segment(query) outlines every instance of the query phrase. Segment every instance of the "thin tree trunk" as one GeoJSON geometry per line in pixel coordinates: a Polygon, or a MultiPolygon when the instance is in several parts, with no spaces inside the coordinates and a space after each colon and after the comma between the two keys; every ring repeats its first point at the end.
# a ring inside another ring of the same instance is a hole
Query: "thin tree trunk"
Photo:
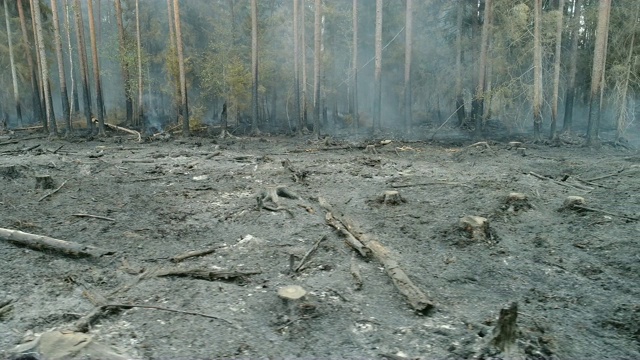
{"type": "Polygon", "coordinates": [[[570,133],[571,131],[573,116],[573,107],[575,96],[575,87],[577,68],[577,61],[579,38],[579,34],[581,14],[581,0],[574,0],[574,10],[572,22],[571,36],[570,61],[568,79],[567,89],[565,97],[565,109],[562,133],[570,133]]]}
{"type": "Polygon", "coordinates": [[[382,58],[382,8],[383,4],[382,0],[376,0],[375,34],[375,49],[374,82],[373,105],[373,125],[372,130],[374,133],[379,130],[381,130],[381,99],[382,87],[381,80],[382,58]]]}
{"type": "Polygon", "coordinates": [[[534,78],[533,110],[534,140],[541,141],[541,128],[542,122],[541,109],[543,100],[542,95],[542,54],[540,34],[542,0],[535,0],[534,11],[534,78]]]}
{"type": "Polygon", "coordinates": [[[49,127],[47,115],[48,110],[46,106],[45,99],[45,95],[44,89],[45,85],[42,80],[41,76],[42,72],[41,64],[40,53],[38,49],[38,40],[35,20],[34,20],[33,16],[34,10],[34,1],[30,0],[31,19],[32,29],[34,44],[35,60],[36,60],[34,69],[35,71],[35,77],[37,78],[38,90],[38,96],[40,100],[40,108],[41,120],[43,127],[44,132],[49,132],[49,127]]]}
{"type": "MultiPolygon", "coordinates": [[[[17,4],[21,27],[22,35],[22,43],[27,61],[29,70],[32,92],[32,103],[33,117],[42,123],[43,116],[41,111],[42,109],[39,86],[35,69],[33,62],[33,57],[30,44],[29,37],[26,25],[26,21],[22,5],[22,0],[18,0],[17,4]]],[[[44,124],[46,128],[46,120],[44,124]]]]}
{"type": "MultiPolygon", "coordinates": [[[[630,79],[632,73],[633,53],[635,43],[636,27],[637,22],[634,22],[631,33],[632,33],[627,60],[626,61],[625,73],[623,82],[621,86],[620,102],[618,112],[616,131],[616,142],[621,142],[623,139],[626,121],[625,120],[627,111],[628,101],[627,97],[630,79]]],[[[635,15],[632,19],[637,19],[640,12],[640,4],[637,3],[635,15]]]]}
{"type": "Polygon", "coordinates": [[[302,128],[303,124],[302,119],[300,115],[300,92],[299,65],[300,57],[299,42],[299,33],[298,29],[299,21],[299,8],[300,0],[293,0],[293,23],[294,57],[294,116],[295,122],[297,129],[298,134],[302,134],[302,128]]]}
{"type": "MultiPolygon", "coordinates": [[[[132,98],[129,67],[126,58],[126,52],[125,35],[122,17],[122,13],[121,0],[115,0],[115,5],[117,26],[118,30],[119,52],[125,98],[126,120],[126,124],[133,124],[133,102],[132,98]]],[[[172,24],[170,20],[168,24],[172,24]]]]}
{"type": "Polygon", "coordinates": [[[608,15],[608,10],[611,4],[611,0],[601,0],[599,4],[598,19],[594,51],[589,102],[589,113],[587,135],[587,144],[590,145],[597,143],[599,119],[601,114],[600,92],[603,90],[603,84],[604,58],[606,50],[606,46],[608,15]]]}
{"type": "Polygon", "coordinates": [[[181,112],[181,89],[179,72],[175,73],[174,66],[176,62],[177,54],[177,50],[175,30],[174,16],[172,9],[171,0],[167,0],[168,21],[169,27],[169,32],[170,44],[168,57],[167,61],[169,74],[173,81],[174,90],[174,94],[172,97],[172,102],[175,106],[176,120],[181,112]]]}
{"type": "Polygon", "coordinates": [[[313,132],[316,137],[319,135],[320,117],[320,78],[321,34],[322,0],[315,0],[314,30],[314,96],[313,100],[314,120],[313,132]]]}
{"type": "Polygon", "coordinates": [[[301,0],[303,6],[300,10],[301,24],[300,28],[301,44],[302,60],[301,58],[302,72],[302,88],[301,92],[302,98],[302,109],[303,127],[303,131],[307,128],[308,124],[308,100],[307,91],[308,87],[307,84],[308,80],[307,73],[307,66],[306,33],[306,28],[305,15],[306,11],[305,0],[301,0]]]}
{"type": "Polygon", "coordinates": [[[464,0],[458,0],[457,9],[457,22],[456,45],[456,75],[455,94],[456,98],[455,103],[458,122],[459,127],[463,125],[465,121],[466,113],[464,106],[462,79],[462,40],[463,22],[464,0]]]}
{"type": "Polygon", "coordinates": [[[251,48],[252,70],[252,111],[251,132],[255,135],[259,133],[258,124],[258,52],[257,5],[257,0],[251,0],[251,48]]]}
{"type": "Polygon", "coordinates": [[[58,64],[58,68],[60,91],[65,128],[67,135],[71,133],[71,118],[69,101],[66,83],[66,77],[62,49],[62,44],[59,24],[57,0],[51,0],[53,25],[54,29],[54,41],[57,60],[58,64]]]}
{"type": "Polygon", "coordinates": [[[190,136],[189,121],[188,102],[187,98],[186,79],[184,60],[183,46],[182,37],[180,15],[179,0],[173,0],[174,10],[174,17],[176,37],[176,43],[178,58],[180,82],[181,94],[181,104],[183,120],[182,128],[183,136],[190,136]]]}
{"type": "Polygon", "coordinates": [[[139,8],[139,0],[135,0],[136,14],[136,31],[137,53],[138,79],[138,98],[136,122],[144,131],[145,127],[144,107],[143,100],[143,85],[142,66],[141,35],[140,31],[139,8]]]}
{"type": "Polygon", "coordinates": [[[482,116],[484,113],[484,106],[485,88],[486,86],[485,79],[487,64],[487,56],[490,32],[490,13],[492,6],[492,0],[485,0],[484,18],[484,22],[482,27],[482,31],[480,49],[480,56],[478,66],[478,80],[475,94],[472,105],[472,118],[474,119],[475,129],[475,135],[478,139],[482,133],[482,116]]]}
{"type": "Polygon", "coordinates": [[[562,37],[563,24],[564,6],[564,0],[559,0],[558,11],[558,18],[556,24],[556,39],[554,59],[554,69],[553,90],[552,107],[551,111],[550,140],[557,140],[557,115],[558,111],[559,89],[560,75],[561,59],[562,37]]]}
{"type": "Polygon", "coordinates": [[[35,22],[36,32],[36,42],[38,51],[40,55],[41,75],[41,80],[43,84],[45,100],[46,117],[49,127],[50,134],[53,135],[56,133],[56,127],[55,118],[52,109],[50,94],[50,86],[48,86],[49,73],[43,37],[41,12],[40,9],[40,4],[38,0],[33,1],[32,14],[35,22]]]}
{"type": "Polygon", "coordinates": [[[91,96],[89,86],[88,64],[86,50],[84,35],[84,24],[82,14],[82,9],[80,0],[74,0],[74,9],[76,29],[76,36],[77,42],[79,63],[81,72],[83,93],[83,104],[85,117],[89,134],[93,133],[94,126],[91,117],[91,96]]]}
{"type": "Polygon", "coordinates": [[[358,94],[358,0],[353,0],[352,7],[352,29],[353,33],[352,48],[352,93],[353,91],[352,98],[353,96],[352,105],[352,114],[351,112],[352,119],[356,133],[357,133],[359,126],[358,94]]]}
{"type": "Polygon", "coordinates": [[[97,42],[95,22],[93,7],[93,0],[88,0],[88,12],[89,22],[90,38],[92,53],[93,70],[95,87],[96,89],[96,103],[98,123],[98,129],[101,136],[105,136],[104,115],[104,105],[101,81],[99,61],[97,47],[97,42]]]}
{"type": "Polygon", "coordinates": [[[70,74],[69,72],[71,93],[70,100],[70,115],[79,111],[79,107],[78,94],[74,75],[75,69],[73,59],[73,52],[71,36],[71,24],[69,16],[69,6],[67,0],[63,0],[64,16],[64,24],[65,30],[68,49],[69,63],[70,74]]]}
{"type": "Polygon", "coordinates": [[[413,30],[412,20],[413,22],[413,0],[407,0],[406,3],[405,26],[405,61],[404,84],[405,131],[409,133],[412,122],[412,109],[411,76],[412,45],[413,30]]]}
{"type": "Polygon", "coordinates": [[[19,91],[17,79],[17,76],[14,58],[12,41],[12,37],[10,25],[10,16],[8,10],[7,0],[4,0],[4,7],[6,26],[9,50],[10,64],[12,75],[12,79],[14,99],[14,103],[16,108],[16,112],[18,121],[18,127],[22,127],[22,114],[19,91]]]}

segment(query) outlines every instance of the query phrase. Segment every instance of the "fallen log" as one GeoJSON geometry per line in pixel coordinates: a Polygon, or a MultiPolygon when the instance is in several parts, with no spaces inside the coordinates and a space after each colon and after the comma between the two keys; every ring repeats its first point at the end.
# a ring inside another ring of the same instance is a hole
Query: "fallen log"
{"type": "Polygon", "coordinates": [[[172,262],[177,263],[192,257],[195,257],[207,255],[213,253],[221,248],[220,246],[216,246],[216,247],[209,248],[207,249],[190,251],[173,257],[169,260],[172,262]]]}
{"type": "Polygon", "coordinates": [[[161,269],[156,272],[155,276],[160,277],[174,276],[181,277],[188,277],[207,280],[211,281],[220,279],[225,280],[262,273],[260,270],[214,270],[194,268],[190,269],[178,269],[175,268],[171,269],[161,269]]]}
{"type": "Polygon", "coordinates": [[[86,257],[90,256],[99,257],[105,255],[110,255],[114,252],[95,247],[53,238],[45,236],[32,234],[10,229],[0,228],[0,237],[10,242],[25,246],[37,250],[50,250],[77,257],[86,257]]]}
{"type": "Polygon", "coordinates": [[[385,268],[386,272],[392,280],[395,286],[406,299],[414,310],[421,312],[427,312],[434,307],[433,302],[414,284],[388,249],[368,234],[360,230],[358,226],[349,218],[340,212],[334,210],[332,206],[323,198],[319,198],[319,203],[326,211],[330,212],[335,219],[340,222],[349,233],[363,244],[385,268]]]}

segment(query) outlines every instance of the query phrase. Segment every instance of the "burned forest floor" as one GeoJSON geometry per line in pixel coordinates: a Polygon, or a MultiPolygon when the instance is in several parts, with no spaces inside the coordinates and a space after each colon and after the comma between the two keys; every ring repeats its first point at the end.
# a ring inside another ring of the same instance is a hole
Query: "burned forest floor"
{"type": "Polygon", "coordinates": [[[0,148],[0,358],[36,353],[53,358],[51,346],[64,358],[160,359],[265,358],[449,359],[466,358],[640,359],[640,154],[634,150],[600,146],[534,144],[522,139],[477,143],[464,139],[423,142],[323,140],[282,137],[157,139],[141,143],[115,132],[103,139],[50,140],[30,133],[3,137],[0,148]],[[292,285],[305,293],[278,294],[292,285]]]}

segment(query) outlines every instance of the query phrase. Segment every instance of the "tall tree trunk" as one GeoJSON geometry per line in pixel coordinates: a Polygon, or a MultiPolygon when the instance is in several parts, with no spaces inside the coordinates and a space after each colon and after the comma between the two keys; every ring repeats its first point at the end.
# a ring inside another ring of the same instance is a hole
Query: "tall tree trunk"
{"type": "Polygon", "coordinates": [[[322,0],[315,0],[314,31],[314,96],[313,101],[314,121],[313,132],[316,137],[319,135],[320,117],[320,72],[321,50],[321,28],[322,6],[322,0]]]}
{"type": "Polygon", "coordinates": [[[181,94],[181,105],[183,120],[182,128],[183,136],[190,136],[188,104],[186,84],[186,78],[184,61],[184,57],[182,37],[180,15],[179,0],[173,0],[174,9],[174,17],[176,37],[176,44],[178,57],[179,71],[181,94]]]}
{"type": "MultiPolygon", "coordinates": [[[[22,0],[18,0],[17,4],[21,27],[22,35],[22,43],[27,61],[30,75],[30,79],[32,91],[32,103],[33,117],[42,123],[43,116],[40,93],[35,67],[33,63],[33,57],[30,44],[29,37],[26,25],[26,21],[22,4],[22,0]]],[[[43,122],[46,128],[46,121],[43,122]]]]}
{"type": "Polygon", "coordinates": [[[252,70],[252,111],[251,132],[255,135],[259,133],[258,124],[258,51],[257,6],[257,0],[251,0],[251,48],[252,70]]]}
{"type": "Polygon", "coordinates": [[[352,48],[352,111],[351,113],[352,119],[356,133],[357,133],[359,126],[358,94],[358,0],[353,0],[352,7],[352,29],[353,33],[352,48]]]}
{"type": "Polygon", "coordinates": [[[302,82],[301,86],[302,86],[301,92],[302,100],[302,111],[303,131],[307,128],[308,124],[308,100],[307,91],[308,87],[307,84],[308,80],[307,73],[307,69],[306,30],[306,26],[305,15],[306,11],[305,0],[301,0],[303,6],[300,10],[300,22],[301,42],[300,46],[301,50],[302,82]]]}
{"type": "Polygon", "coordinates": [[[609,9],[611,4],[611,0],[601,0],[599,4],[598,19],[594,51],[590,93],[589,102],[589,111],[587,135],[587,144],[591,145],[597,142],[599,127],[599,121],[601,114],[601,107],[600,94],[604,86],[603,82],[604,62],[606,47],[606,40],[608,35],[607,28],[609,9]]]}
{"type": "Polygon", "coordinates": [[[456,45],[456,66],[455,103],[458,122],[459,127],[465,123],[466,111],[464,105],[462,78],[462,41],[464,6],[465,0],[458,0],[457,7],[457,22],[456,45]]]}
{"type": "Polygon", "coordinates": [[[62,106],[65,128],[67,135],[71,133],[71,118],[69,101],[66,83],[66,77],[62,49],[62,45],[59,22],[57,0],[51,0],[53,25],[54,29],[54,41],[56,54],[58,65],[58,70],[60,90],[60,97],[62,106]]]}
{"type": "Polygon", "coordinates": [[[36,75],[38,86],[38,96],[40,99],[40,109],[41,119],[43,126],[44,132],[49,132],[49,126],[48,122],[47,113],[50,109],[47,109],[45,99],[45,94],[44,89],[45,85],[42,80],[41,76],[42,72],[40,54],[38,47],[38,40],[35,20],[34,20],[33,16],[34,12],[34,1],[30,0],[31,19],[33,39],[34,39],[34,48],[36,64],[34,68],[36,71],[35,75],[36,75]]]}
{"type": "Polygon", "coordinates": [[[136,122],[144,131],[145,127],[144,105],[143,102],[143,84],[142,67],[141,34],[140,30],[139,7],[139,0],[135,0],[136,14],[136,32],[137,54],[138,78],[138,98],[136,122]]]}
{"type": "Polygon", "coordinates": [[[98,123],[98,129],[101,136],[105,136],[104,115],[104,104],[101,83],[101,79],[99,61],[97,47],[97,42],[95,22],[93,7],[93,0],[88,0],[88,12],[89,22],[90,38],[92,53],[93,70],[94,78],[94,82],[96,90],[96,103],[98,123]]]}
{"type": "Polygon", "coordinates": [[[485,0],[484,18],[484,22],[482,26],[482,31],[480,47],[480,55],[478,63],[478,77],[476,90],[472,104],[472,117],[474,121],[475,129],[475,135],[477,138],[481,137],[482,131],[482,117],[484,113],[484,105],[485,89],[486,85],[485,80],[487,64],[487,56],[490,33],[490,14],[492,7],[492,0],[485,0]]]}
{"type": "MultiPolygon", "coordinates": [[[[631,33],[631,37],[628,55],[625,66],[625,71],[624,78],[620,87],[621,91],[620,96],[620,102],[618,112],[616,131],[616,142],[621,142],[623,139],[625,128],[628,103],[627,97],[630,79],[632,74],[633,52],[635,43],[636,27],[637,22],[634,21],[631,33]]],[[[637,2],[635,16],[632,18],[637,20],[640,13],[640,3],[637,2]]]]}
{"type": "Polygon", "coordinates": [[[541,128],[542,122],[541,109],[543,100],[542,95],[542,49],[540,35],[541,12],[542,4],[542,0],[535,0],[534,5],[534,61],[533,65],[534,69],[533,109],[534,141],[541,141],[541,128]]]}
{"type": "Polygon", "coordinates": [[[582,0],[574,0],[574,8],[572,21],[571,36],[570,61],[567,88],[565,98],[565,111],[563,121],[563,126],[562,133],[570,133],[571,131],[573,116],[573,107],[575,96],[575,87],[577,68],[578,47],[579,41],[579,34],[581,15],[582,0]]]}
{"type": "Polygon", "coordinates": [[[54,115],[52,111],[52,107],[50,95],[50,86],[48,86],[49,72],[46,55],[42,27],[42,20],[39,1],[33,1],[32,14],[35,24],[36,30],[36,34],[35,36],[37,48],[40,55],[41,75],[41,80],[43,85],[44,91],[46,115],[50,134],[54,135],[56,132],[56,124],[54,115]]]}
{"type": "Polygon", "coordinates": [[[412,122],[412,103],[411,80],[411,71],[413,27],[412,23],[413,17],[413,0],[407,0],[406,3],[405,28],[405,61],[404,84],[404,89],[405,129],[407,133],[410,131],[412,122]]]}
{"type": "Polygon", "coordinates": [[[70,102],[70,115],[79,111],[79,104],[77,88],[75,80],[75,69],[73,59],[73,50],[71,36],[71,24],[69,16],[69,6],[67,0],[63,0],[64,16],[64,23],[67,45],[68,49],[69,63],[70,75],[69,73],[70,81],[70,87],[71,91],[70,102]]]}
{"type": "Polygon", "coordinates": [[[382,0],[376,0],[375,32],[375,48],[374,83],[373,106],[373,125],[372,130],[375,134],[376,130],[381,130],[381,100],[382,86],[381,82],[382,56],[382,14],[383,10],[382,8],[383,4],[382,0]]]}
{"type": "Polygon", "coordinates": [[[12,75],[13,92],[14,98],[14,102],[16,109],[16,113],[18,121],[18,127],[22,127],[22,114],[19,91],[17,79],[17,76],[14,58],[12,41],[12,37],[10,25],[10,16],[8,10],[7,0],[4,0],[4,9],[8,42],[10,62],[10,64],[12,75]]]}
{"type": "MultiPolygon", "coordinates": [[[[133,103],[131,89],[129,66],[126,59],[126,50],[125,35],[122,17],[122,13],[121,0],[115,0],[115,5],[117,26],[118,30],[119,52],[125,98],[126,120],[126,124],[133,124],[133,103]]],[[[170,20],[168,24],[172,24],[170,20]]]]}
{"type": "Polygon", "coordinates": [[[175,30],[174,15],[172,9],[171,0],[167,0],[167,5],[168,17],[170,45],[167,57],[168,71],[173,80],[174,94],[172,97],[172,102],[175,106],[176,120],[181,112],[181,89],[179,72],[175,71],[174,67],[177,57],[177,50],[175,30]]]}
{"type": "Polygon", "coordinates": [[[559,0],[558,9],[558,16],[556,24],[556,32],[554,60],[553,96],[552,101],[552,109],[550,131],[550,140],[557,140],[557,115],[558,111],[559,89],[560,76],[561,58],[562,36],[564,8],[564,0],[559,0]]]}
{"type": "Polygon", "coordinates": [[[300,94],[299,63],[300,59],[299,41],[299,33],[298,29],[299,21],[299,8],[300,0],[293,0],[293,29],[294,51],[294,118],[298,134],[302,134],[302,118],[300,115],[300,94]]]}
{"type": "Polygon", "coordinates": [[[84,113],[87,125],[87,129],[90,134],[93,133],[94,126],[91,117],[91,96],[89,86],[88,64],[84,34],[84,24],[82,14],[82,9],[80,0],[74,0],[74,9],[76,29],[76,37],[77,41],[79,64],[81,73],[83,94],[83,101],[84,113]]]}

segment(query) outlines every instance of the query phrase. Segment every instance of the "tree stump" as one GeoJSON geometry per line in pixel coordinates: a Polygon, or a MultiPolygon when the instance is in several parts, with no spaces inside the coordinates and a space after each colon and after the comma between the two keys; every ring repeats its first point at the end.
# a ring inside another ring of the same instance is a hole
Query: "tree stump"
{"type": "Polygon", "coordinates": [[[508,212],[513,213],[517,213],[521,211],[525,211],[531,209],[532,207],[526,195],[522,193],[512,192],[507,197],[505,201],[504,209],[508,212]]]}
{"type": "Polygon", "coordinates": [[[507,308],[501,309],[498,321],[493,331],[493,337],[491,341],[491,344],[498,348],[502,353],[509,354],[515,349],[518,332],[516,323],[518,312],[518,307],[516,301],[507,308]]]}
{"type": "Polygon", "coordinates": [[[6,166],[0,167],[0,176],[1,176],[8,179],[15,179],[19,177],[21,175],[19,171],[15,165],[8,165],[10,166],[6,166]]]}
{"type": "Polygon", "coordinates": [[[386,205],[398,205],[406,202],[406,200],[400,195],[398,191],[392,191],[386,191],[380,195],[377,199],[377,202],[386,205]]]}
{"type": "Polygon", "coordinates": [[[574,208],[574,206],[579,205],[584,205],[586,200],[582,197],[578,196],[568,196],[565,200],[563,204],[563,208],[570,209],[574,208]]]}
{"type": "Polygon", "coordinates": [[[489,224],[488,219],[478,216],[466,216],[460,219],[459,224],[460,229],[466,233],[468,237],[474,240],[487,241],[490,237],[489,224]]]}
{"type": "Polygon", "coordinates": [[[36,175],[35,177],[36,181],[35,186],[36,189],[41,189],[45,190],[50,189],[54,189],[55,185],[54,181],[50,175],[36,175]]]}

